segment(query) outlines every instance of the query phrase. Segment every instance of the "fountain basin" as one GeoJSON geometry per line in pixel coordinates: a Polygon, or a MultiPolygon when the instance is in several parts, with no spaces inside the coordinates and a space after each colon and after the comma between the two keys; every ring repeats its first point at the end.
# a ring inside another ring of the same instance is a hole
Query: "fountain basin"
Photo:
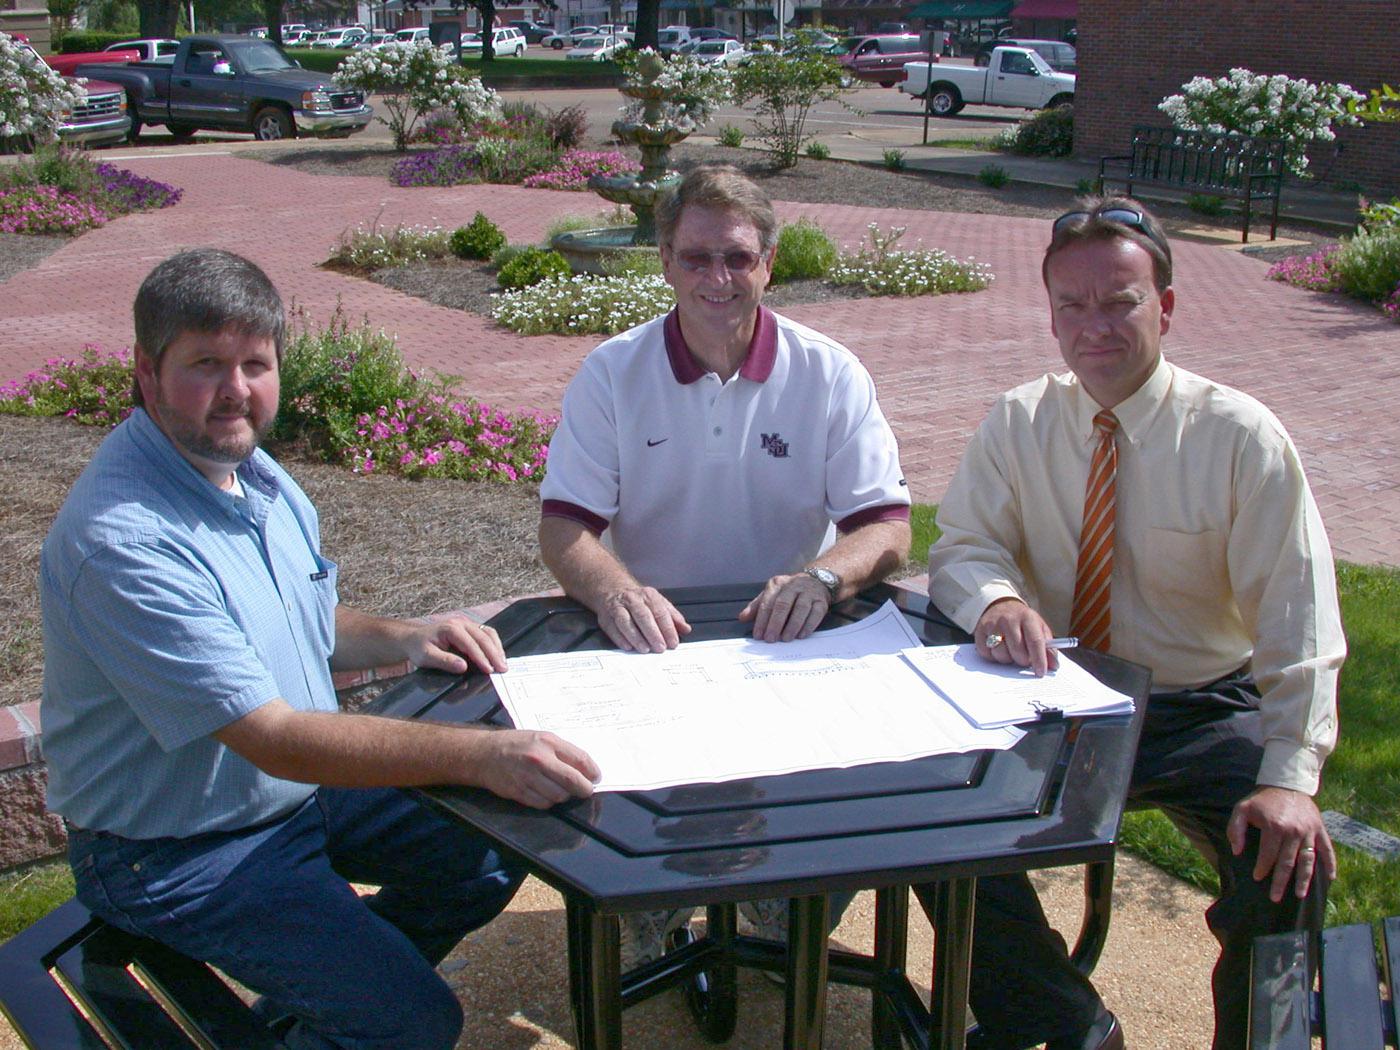
{"type": "Polygon", "coordinates": [[[638,226],[627,226],[565,232],[555,236],[550,243],[551,248],[564,256],[575,273],[605,274],[604,259],[620,254],[654,257],[659,249],[653,244],[637,243],[638,226]]]}

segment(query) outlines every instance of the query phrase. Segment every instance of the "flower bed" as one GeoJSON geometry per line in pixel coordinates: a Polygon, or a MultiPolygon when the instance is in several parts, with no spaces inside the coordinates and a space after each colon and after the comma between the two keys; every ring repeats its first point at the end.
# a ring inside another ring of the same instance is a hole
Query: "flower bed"
{"type": "Polygon", "coordinates": [[[48,147],[38,150],[33,158],[0,172],[0,232],[35,234],[75,234],[100,226],[122,215],[172,206],[181,199],[182,190],[104,162],[93,162],[88,154],[74,150],[48,147]]]}

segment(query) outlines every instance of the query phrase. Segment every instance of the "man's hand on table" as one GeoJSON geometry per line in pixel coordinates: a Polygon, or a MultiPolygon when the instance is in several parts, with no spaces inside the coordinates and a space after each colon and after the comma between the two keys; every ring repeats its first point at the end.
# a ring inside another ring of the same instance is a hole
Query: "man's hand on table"
{"type": "Polygon", "coordinates": [[[789,641],[810,636],[824,619],[830,604],[830,595],[825,585],[806,573],[773,576],[760,593],[738,615],[739,621],[753,621],[753,638],[769,642],[789,641]]]}
{"type": "Polygon", "coordinates": [[[595,762],[581,749],[549,732],[513,730],[489,730],[477,733],[480,751],[476,758],[478,784],[499,796],[535,808],[544,809],[573,797],[585,798],[590,796],[601,773],[595,762]]]}
{"type": "Polygon", "coordinates": [[[1047,648],[1047,643],[1055,636],[1046,621],[1026,603],[1017,598],[1003,598],[994,602],[983,612],[973,631],[978,653],[985,658],[1002,663],[1029,667],[1038,677],[1059,666],[1057,652],[1047,648]],[[1001,637],[997,645],[988,645],[988,638],[1001,637]]]}
{"type": "Polygon", "coordinates": [[[1270,899],[1277,903],[1282,900],[1291,880],[1296,897],[1306,897],[1315,873],[1320,873],[1330,882],[1336,875],[1335,851],[1314,800],[1303,792],[1275,786],[1261,786],[1236,805],[1227,828],[1227,835],[1236,857],[1244,851],[1248,827],[1260,829],[1260,847],[1252,878],[1259,882],[1271,875],[1270,899]]]}
{"type": "Polygon", "coordinates": [[[496,631],[463,615],[455,614],[438,619],[421,622],[407,622],[403,640],[406,658],[416,666],[438,669],[459,674],[467,672],[469,664],[486,673],[506,671],[507,667],[506,655],[496,631]]]}
{"type": "Polygon", "coordinates": [[[597,611],[599,626],[618,647],[628,651],[657,653],[676,648],[681,637],[690,633],[691,627],[678,609],[655,588],[635,585],[609,593],[601,602],[597,611]]]}

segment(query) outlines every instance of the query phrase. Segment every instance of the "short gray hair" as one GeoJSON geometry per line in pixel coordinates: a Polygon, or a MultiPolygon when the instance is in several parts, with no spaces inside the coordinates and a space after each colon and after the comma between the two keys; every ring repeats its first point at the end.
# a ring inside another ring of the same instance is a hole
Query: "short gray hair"
{"type": "MultiPolygon", "coordinates": [[[[285,313],[279,293],[263,270],[246,258],[215,248],[200,248],[183,251],[158,264],[143,282],[134,300],[133,313],[137,352],[145,355],[157,369],[164,351],[183,334],[193,332],[213,334],[230,328],[250,336],[273,339],[279,365],[282,358],[286,328],[285,313]]],[[[132,384],[135,404],[144,404],[139,384],[132,384]]]]}
{"type": "Polygon", "coordinates": [[[687,173],[674,191],[660,198],[654,208],[659,244],[669,245],[686,207],[706,208],[732,212],[749,221],[759,233],[761,251],[766,254],[776,246],[778,234],[777,222],[771,201],[759,186],[731,165],[698,165],[687,173]]]}

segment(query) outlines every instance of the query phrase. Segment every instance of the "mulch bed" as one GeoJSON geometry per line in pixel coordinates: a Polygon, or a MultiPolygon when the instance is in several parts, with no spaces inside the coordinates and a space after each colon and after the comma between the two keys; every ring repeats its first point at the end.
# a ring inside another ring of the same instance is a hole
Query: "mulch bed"
{"type": "MultiPolygon", "coordinates": [[[[410,481],[390,476],[364,476],[322,461],[282,460],[319,509],[324,553],[340,564],[339,589],[342,599],[357,608],[386,615],[409,616],[454,609],[553,586],[552,578],[537,557],[538,494],[534,486],[435,480],[410,481]]],[[[38,700],[41,691],[43,654],[36,583],[41,544],[64,497],[108,431],[52,418],[0,417],[0,505],[6,506],[6,526],[0,538],[0,705],[38,700]]]]}

